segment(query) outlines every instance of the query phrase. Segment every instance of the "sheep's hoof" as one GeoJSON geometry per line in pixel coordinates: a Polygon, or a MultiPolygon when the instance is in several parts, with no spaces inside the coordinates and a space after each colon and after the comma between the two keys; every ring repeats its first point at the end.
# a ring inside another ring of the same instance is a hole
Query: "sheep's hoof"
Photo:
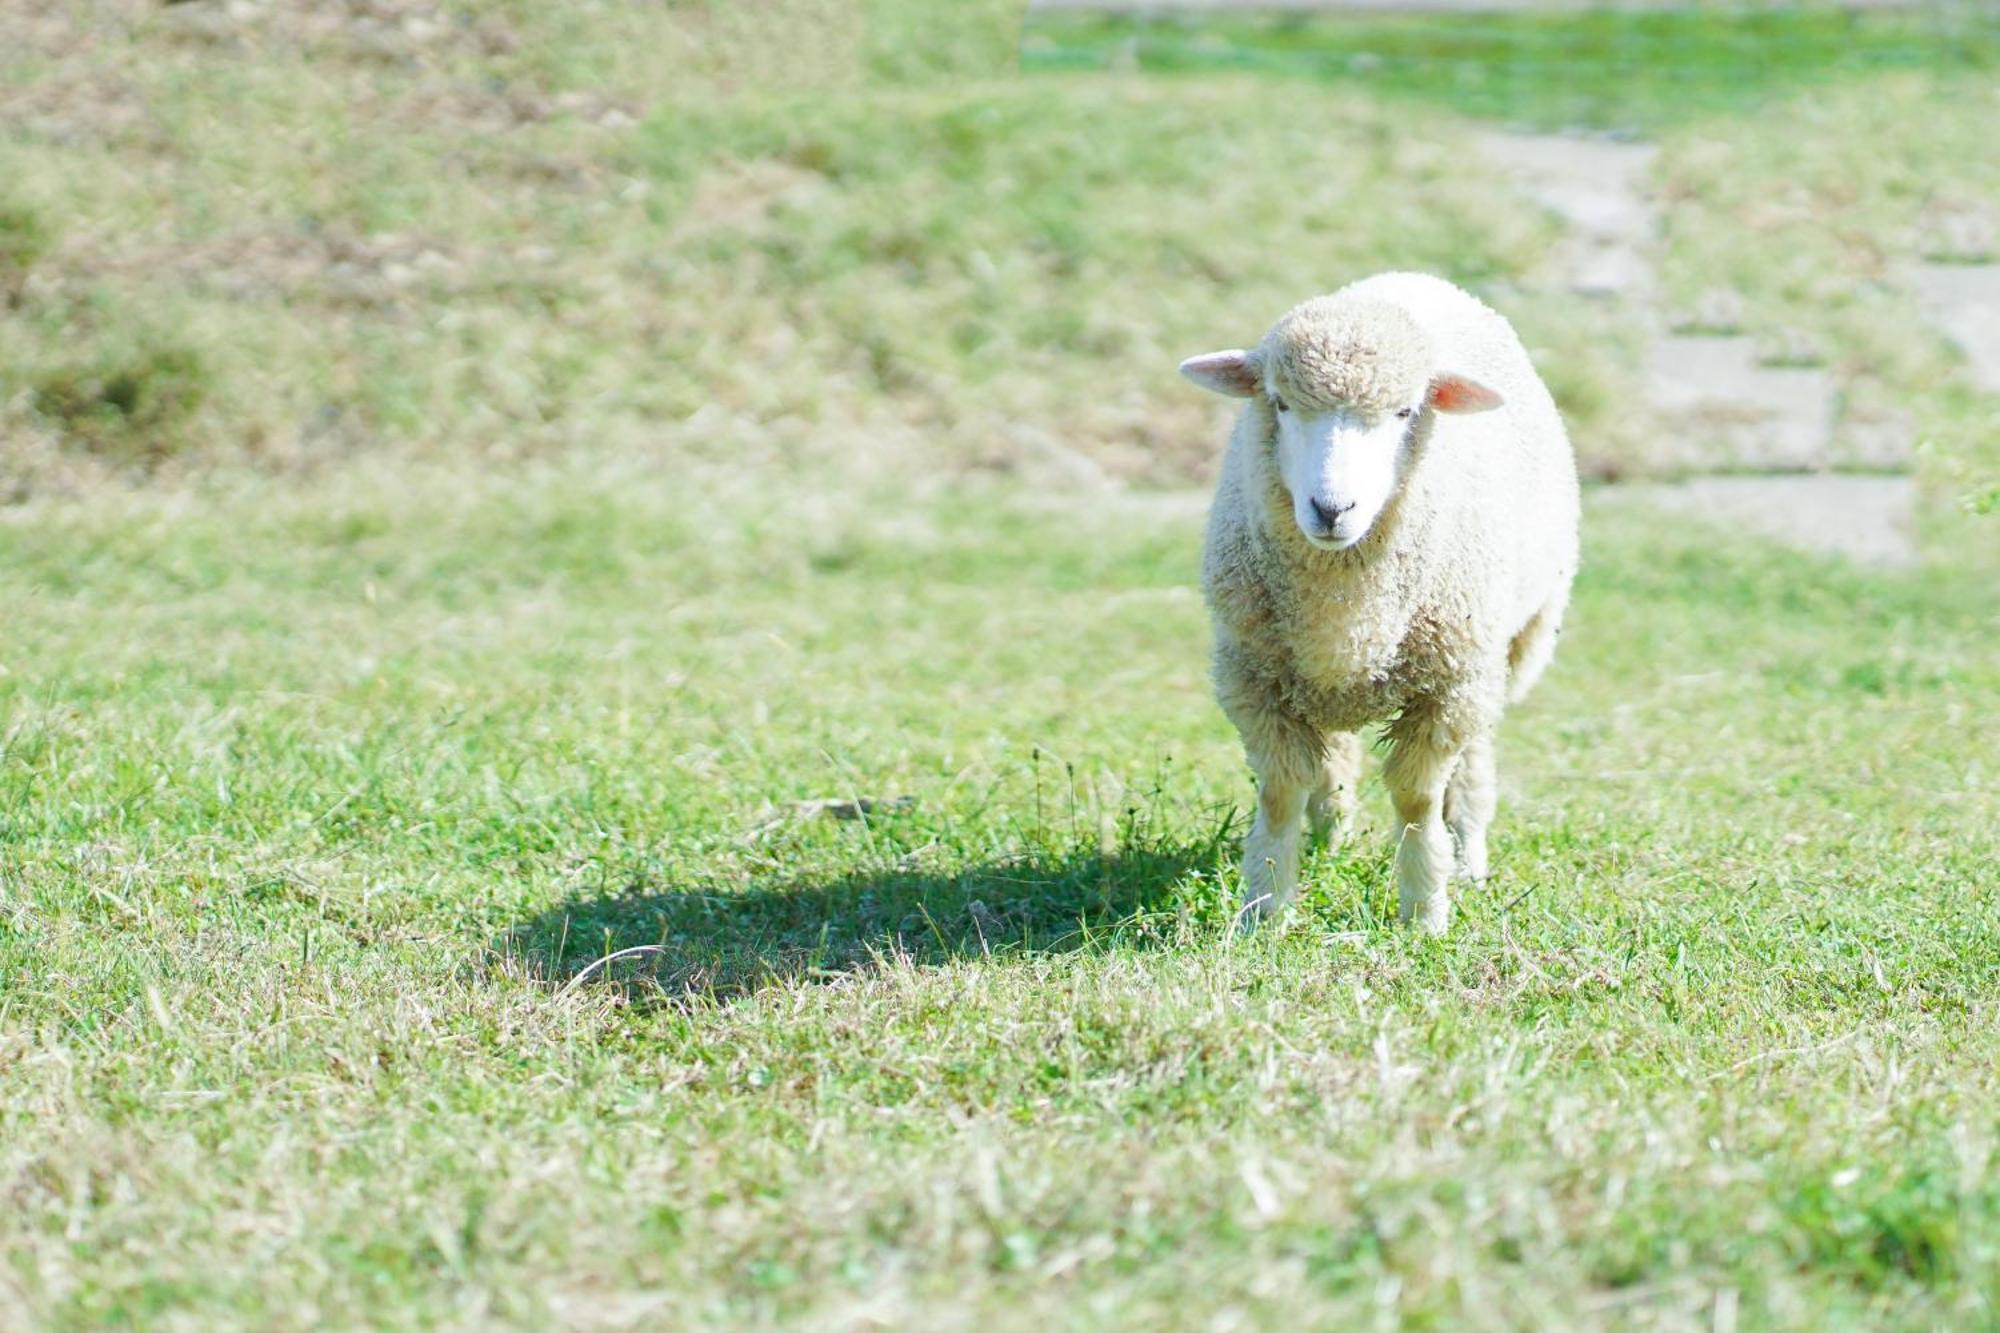
{"type": "Polygon", "coordinates": [[[1234,930],[1237,935],[1248,935],[1255,932],[1266,918],[1276,915],[1280,909],[1273,894],[1265,894],[1240,904],[1235,916],[1234,930]]]}
{"type": "Polygon", "coordinates": [[[1439,894],[1423,902],[1406,901],[1402,905],[1400,915],[1401,924],[1418,934],[1426,936],[1442,936],[1448,932],[1450,921],[1450,900],[1445,894],[1439,894]]]}

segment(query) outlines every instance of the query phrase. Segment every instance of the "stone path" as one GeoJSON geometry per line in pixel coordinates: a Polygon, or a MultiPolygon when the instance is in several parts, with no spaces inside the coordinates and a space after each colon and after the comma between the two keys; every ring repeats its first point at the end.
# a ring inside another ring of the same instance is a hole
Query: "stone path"
{"type": "Polygon", "coordinates": [[[1832,377],[1821,368],[1762,365],[1751,338],[1656,333],[1649,346],[1645,383],[1651,407],[1664,429],[1689,442],[1688,461],[1699,466],[1748,468],[1763,471],[1808,472],[1828,467],[1834,438],[1837,392],[1832,377]]]}
{"type": "Polygon", "coordinates": [[[1913,269],[1909,278],[1929,316],[1962,353],[1974,384],[1985,393],[2000,394],[2000,264],[1962,264],[1926,263],[1913,269]]]}
{"type": "MultiPolygon", "coordinates": [[[[1695,467],[1766,471],[1814,471],[1832,465],[1839,390],[1829,374],[1816,366],[1765,366],[1752,339],[1738,335],[1678,332],[1664,313],[1654,264],[1662,220],[1646,186],[1658,151],[1653,146],[1595,136],[1535,135],[1493,132],[1485,136],[1481,148],[1536,202],[1568,223],[1569,234],[1537,281],[1586,298],[1617,303],[1648,335],[1643,384],[1661,435],[1679,441],[1675,462],[1695,467]]],[[[1727,295],[1718,295],[1691,321],[1710,328],[1734,326],[1741,314],[1727,295]]]]}
{"type": "MultiPolygon", "coordinates": [[[[1533,200],[1568,224],[1569,234],[1537,282],[1589,300],[1616,302],[1648,334],[1643,386],[1661,434],[1696,445],[1680,459],[1699,468],[1781,475],[1711,475],[1679,484],[1630,487],[1631,497],[1700,519],[1751,530],[1790,544],[1881,565],[1913,564],[1915,487],[1904,472],[1912,459],[1908,418],[1842,420],[1840,385],[1828,370],[1809,364],[1767,365],[1748,336],[1677,331],[1664,313],[1655,267],[1661,217],[1647,186],[1657,150],[1648,145],[1599,137],[1494,133],[1485,136],[1484,150],[1533,200]],[[1877,472],[1843,476],[1834,469],[1859,465],[1877,472]]],[[[1985,392],[2000,393],[2000,264],[1925,263],[1910,270],[1906,281],[1937,327],[1964,355],[1970,380],[1985,392]]],[[[1731,327],[1741,315],[1725,293],[1690,321],[1704,327],[1731,327]]]]}
{"type": "Polygon", "coordinates": [[[1569,236],[1558,246],[1547,272],[1538,279],[1588,297],[1652,302],[1657,294],[1652,254],[1660,228],[1659,214],[1646,193],[1646,184],[1658,151],[1651,145],[1594,136],[1541,135],[1489,132],[1481,137],[1482,155],[1502,168],[1542,206],[1569,224],[1569,236]]]}
{"type": "Polygon", "coordinates": [[[1592,496],[1598,505],[1638,504],[1688,518],[1706,525],[1744,532],[1807,551],[1843,556],[1862,564],[1884,568],[1913,568],[1919,561],[1914,528],[1916,484],[1908,475],[1822,473],[1802,474],[1701,476],[1675,483],[1623,483],[1598,489],[1592,496]]]}

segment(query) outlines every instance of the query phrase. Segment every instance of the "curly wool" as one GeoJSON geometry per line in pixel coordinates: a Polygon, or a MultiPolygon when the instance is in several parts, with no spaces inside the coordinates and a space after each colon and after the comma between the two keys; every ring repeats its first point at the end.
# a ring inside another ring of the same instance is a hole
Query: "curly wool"
{"type": "Polygon", "coordinates": [[[1526,693],[1552,656],[1578,560],[1578,485],[1567,435],[1552,399],[1507,321],[1468,293],[1428,275],[1390,272],[1295,307],[1262,340],[1257,355],[1267,387],[1309,409],[1377,412],[1416,403],[1439,374],[1467,376],[1499,395],[1499,409],[1466,416],[1423,411],[1406,439],[1398,489],[1364,539],[1347,550],[1320,550],[1302,537],[1276,459],[1275,422],[1269,398],[1255,395],[1239,415],[1210,516],[1202,578],[1214,625],[1214,674],[1218,700],[1239,731],[1259,780],[1259,812],[1244,846],[1245,912],[1254,917],[1284,906],[1297,886],[1299,818],[1352,809],[1360,728],[1384,723],[1391,752],[1384,772],[1402,825],[1397,862],[1403,916],[1438,931],[1447,920],[1454,837],[1466,874],[1483,876],[1495,785],[1492,736],[1507,703],[1526,693]]]}
{"type": "Polygon", "coordinates": [[[1357,409],[1368,415],[1378,415],[1419,401],[1438,353],[1430,335],[1405,308],[1382,301],[1345,299],[1335,294],[1300,303],[1278,321],[1261,343],[1257,353],[1270,384],[1279,394],[1308,410],[1357,409]]]}

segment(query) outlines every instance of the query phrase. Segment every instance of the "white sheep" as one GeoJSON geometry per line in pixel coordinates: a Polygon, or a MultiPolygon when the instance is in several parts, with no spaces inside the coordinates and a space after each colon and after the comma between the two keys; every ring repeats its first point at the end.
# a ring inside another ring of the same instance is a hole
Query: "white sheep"
{"type": "Polygon", "coordinates": [[[1259,784],[1258,811],[1245,843],[1243,923],[1282,909],[1296,893],[1302,817],[1319,837],[1352,820],[1364,725],[1386,723],[1386,776],[1401,829],[1397,863],[1401,917],[1435,933],[1447,928],[1453,835],[1467,876],[1486,877],[1488,827],[1496,806],[1493,736],[1505,705],[1529,689],[1551,658],[1578,558],[1578,486],[1572,452],[1555,405],[1507,320],[1467,293],[1428,274],[1381,273],[1295,307],[1255,347],[1190,358],[1180,371],[1203,388],[1248,400],[1235,425],[1209,520],[1203,580],[1215,627],[1214,677],[1220,703],[1240,733],[1259,784]]]}

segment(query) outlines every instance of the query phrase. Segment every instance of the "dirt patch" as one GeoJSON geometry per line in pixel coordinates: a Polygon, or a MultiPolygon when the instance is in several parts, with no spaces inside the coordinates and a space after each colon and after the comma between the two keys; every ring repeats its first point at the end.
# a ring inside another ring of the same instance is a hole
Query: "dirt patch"
{"type": "Polygon", "coordinates": [[[827,184],[820,173],[772,159],[761,159],[705,173],[697,182],[688,204],[680,211],[672,238],[682,240],[689,236],[712,232],[744,232],[760,226],[775,207],[804,205],[827,184]]]}
{"type": "Polygon", "coordinates": [[[478,273],[495,270],[504,257],[507,272],[536,268],[537,253],[529,246],[504,256],[472,254],[464,247],[416,235],[382,233],[362,234],[339,228],[277,230],[224,237],[210,241],[151,247],[115,257],[75,247],[53,258],[32,280],[38,297],[58,300],[79,294],[108,279],[134,281],[167,279],[232,300],[303,300],[343,306],[382,307],[413,299],[439,299],[473,290],[478,273]]]}
{"type": "Polygon", "coordinates": [[[521,49],[520,37],[500,14],[472,14],[417,0],[335,0],[331,3],[297,3],[293,0],[195,0],[170,6],[159,20],[176,39],[225,46],[255,45],[266,50],[289,49],[317,58],[330,57],[363,63],[415,65],[450,54],[489,57],[510,55],[521,49]]]}

